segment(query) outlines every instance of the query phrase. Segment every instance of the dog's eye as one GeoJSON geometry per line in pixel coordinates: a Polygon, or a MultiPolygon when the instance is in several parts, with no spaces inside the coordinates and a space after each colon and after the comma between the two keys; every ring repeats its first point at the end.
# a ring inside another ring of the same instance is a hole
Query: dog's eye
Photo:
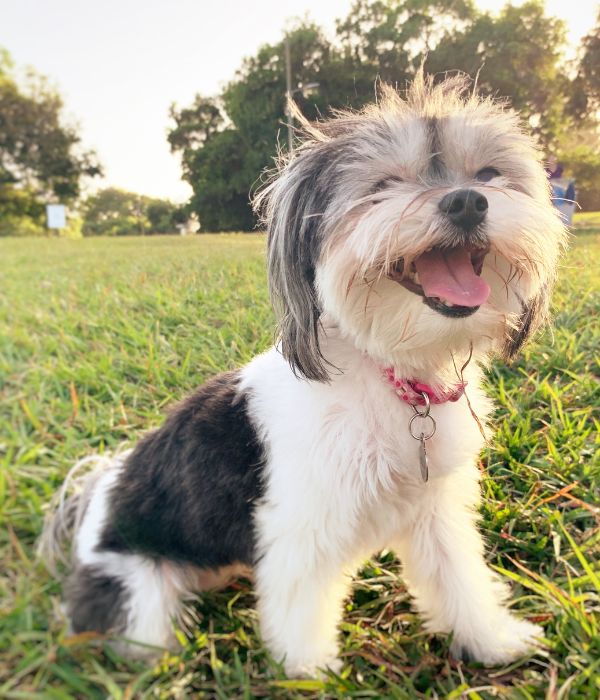
{"type": "Polygon", "coordinates": [[[481,182],[488,182],[494,178],[500,176],[500,172],[496,169],[492,167],[486,167],[477,172],[475,176],[475,179],[481,182]]]}
{"type": "Polygon", "coordinates": [[[402,178],[395,176],[390,176],[381,180],[375,185],[373,186],[372,191],[374,193],[379,192],[385,189],[389,186],[395,184],[403,182],[402,178]]]}

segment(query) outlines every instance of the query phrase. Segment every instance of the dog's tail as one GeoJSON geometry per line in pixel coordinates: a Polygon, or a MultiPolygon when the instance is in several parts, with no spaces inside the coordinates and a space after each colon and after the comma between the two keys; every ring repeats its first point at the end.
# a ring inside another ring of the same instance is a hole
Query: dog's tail
{"type": "Polygon", "coordinates": [[[62,485],[50,503],[46,513],[42,533],[38,542],[37,553],[51,574],[56,577],[60,577],[62,568],[72,569],[74,562],[75,544],[76,536],[84,516],[95,486],[101,476],[110,470],[120,468],[131,450],[125,450],[112,454],[88,456],[78,461],[69,471],[62,485]]]}

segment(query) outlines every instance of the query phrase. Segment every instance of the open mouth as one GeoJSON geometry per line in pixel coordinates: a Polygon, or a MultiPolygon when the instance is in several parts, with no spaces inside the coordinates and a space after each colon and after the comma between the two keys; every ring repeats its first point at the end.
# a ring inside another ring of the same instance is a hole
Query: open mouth
{"type": "Polygon", "coordinates": [[[389,277],[410,291],[422,297],[425,304],[437,312],[447,317],[461,318],[473,315],[489,297],[490,287],[481,277],[484,260],[490,249],[471,246],[458,246],[453,248],[431,248],[413,260],[406,271],[404,258],[400,258],[394,265],[389,277]]]}

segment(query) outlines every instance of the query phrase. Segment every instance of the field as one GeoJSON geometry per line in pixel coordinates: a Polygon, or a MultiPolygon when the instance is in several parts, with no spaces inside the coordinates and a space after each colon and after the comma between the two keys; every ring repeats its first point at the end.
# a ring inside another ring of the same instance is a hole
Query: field
{"type": "Polygon", "coordinates": [[[600,319],[600,216],[579,219],[571,250],[562,266],[554,308],[554,330],[541,336],[510,369],[499,363],[489,373],[489,389],[497,403],[497,436],[482,458],[484,502],[481,513],[490,564],[512,581],[514,609],[545,626],[546,648],[506,668],[488,669],[449,658],[449,639],[427,635],[412,610],[393,553],[385,552],[366,564],[347,603],[342,631],[344,671],[323,681],[290,681],[267,655],[259,640],[250,584],[242,581],[223,592],[202,595],[195,605],[200,625],[178,655],[165,655],[155,668],[124,660],[94,634],[68,637],[58,614],[61,588],[35,559],[35,542],[41,528],[44,506],[74,460],[90,452],[112,449],[159,423],[166,407],[212,374],[242,364],[273,341],[273,323],[265,288],[263,236],[255,235],[68,240],[0,240],[0,698],[436,698],[598,698],[600,691],[600,452],[598,438],[600,319]]]}

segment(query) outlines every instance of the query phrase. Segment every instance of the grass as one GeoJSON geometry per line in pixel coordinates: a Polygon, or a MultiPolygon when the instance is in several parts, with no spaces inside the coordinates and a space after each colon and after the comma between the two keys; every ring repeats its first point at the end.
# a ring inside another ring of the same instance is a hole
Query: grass
{"type": "Polygon", "coordinates": [[[600,317],[600,222],[590,217],[580,226],[561,271],[561,282],[555,297],[555,330],[545,333],[511,368],[497,363],[489,374],[489,389],[497,403],[497,437],[482,457],[484,502],[481,514],[490,564],[512,580],[514,608],[545,626],[546,650],[505,668],[488,669],[450,659],[447,638],[427,636],[413,611],[392,553],[384,553],[366,564],[347,603],[342,632],[343,672],[324,681],[289,681],[260,644],[250,585],[243,581],[222,592],[202,595],[195,605],[200,624],[179,655],[166,655],[154,668],[122,659],[94,634],[69,638],[57,614],[61,589],[35,560],[35,542],[41,528],[43,508],[75,459],[93,451],[111,449],[159,423],[166,407],[215,372],[238,366],[271,343],[273,323],[265,288],[263,237],[254,234],[178,238],[59,240],[0,240],[0,561],[0,698],[437,698],[596,698],[600,693],[600,454],[598,436],[600,317]]]}
{"type": "Polygon", "coordinates": [[[589,229],[600,228],[600,211],[598,212],[583,212],[575,214],[574,221],[574,225],[576,229],[589,229]]]}

